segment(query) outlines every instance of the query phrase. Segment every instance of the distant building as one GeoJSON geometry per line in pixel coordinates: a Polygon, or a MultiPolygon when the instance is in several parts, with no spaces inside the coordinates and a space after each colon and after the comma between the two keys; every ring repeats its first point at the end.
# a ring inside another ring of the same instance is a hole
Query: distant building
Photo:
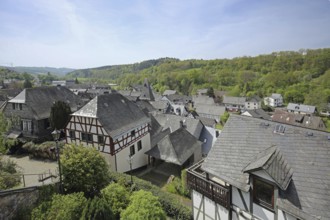
{"type": "Polygon", "coordinates": [[[255,109],[253,110],[248,110],[244,111],[241,115],[257,118],[268,120],[271,120],[270,114],[269,116],[263,109],[255,109]]]}
{"type": "Polygon", "coordinates": [[[321,130],[325,131],[326,127],[321,117],[311,115],[303,114],[297,114],[277,109],[276,109],[274,115],[273,113],[272,119],[273,121],[292,125],[299,126],[312,129],[321,130]]]}
{"type": "Polygon", "coordinates": [[[269,97],[265,97],[264,100],[264,104],[272,107],[279,107],[283,105],[283,98],[281,94],[278,94],[274,93],[269,97]]]}
{"type": "Polygon", "coordinates": [[[246,97],[239,97],[223,96],[223,103],[225,106],[227,111],[240,111],[244,109],[245,107],[246,97]]]}
{"type": "Polygon", "coordinates": [[[260,97],[254,96],[256,97],[247,98],[247,100],[245,102],[245,109],[250,110],[256,109],[260,109],[261,107],[261,101],[260,97]]]}
{"type": "Polygon", "coordinates": [[[292,113],[301,114],[312,115],[316,113],[316,108],[315,106],[305,105],[301,104],[289,103],[287,107],[287,111],[292,113]]]}

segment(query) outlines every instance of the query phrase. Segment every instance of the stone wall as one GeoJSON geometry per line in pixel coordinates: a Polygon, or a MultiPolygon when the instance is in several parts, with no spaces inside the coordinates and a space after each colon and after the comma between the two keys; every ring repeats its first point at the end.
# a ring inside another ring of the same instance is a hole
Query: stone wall
{"type": "Polygon", "coordinates": [[[12,190],[0,191],[0,220],[9,220],[14,218],[18,213],[24,209],[26,209],[35,205],[38,200],[39,196],[39,191],[38,187],[26,187],[28,188],[16,189],[12,190]]]}

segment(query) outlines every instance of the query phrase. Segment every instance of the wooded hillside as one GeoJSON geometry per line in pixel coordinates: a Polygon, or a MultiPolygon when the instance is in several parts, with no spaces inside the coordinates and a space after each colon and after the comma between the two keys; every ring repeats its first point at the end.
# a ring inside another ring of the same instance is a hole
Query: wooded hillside
{"type": "Polygon", "coordinates": [[[173,89],[178,91],[183,94],[193,94],[198,88],[208,88],[212,87],[216,90],[227,90],[232,96],[248,96],[257,95],[264,97],[274,92],[283,94],[286,103],[291,102],[302,103],[316,105],[320,108],[324,108],[326,104],[330,102],[330,48],[324,49],[308,50],[275,52],[271,54],[252,57],[242,57],[231,59],[203,60],[186,60],[182,61],[172,58],[164,58],[156,60],[151,60],[129,65],[124,65],[108,66],[90,69],[78,70],[68,74],[71,78],[80,77],[85,77],[97,79],[103,78],[116,82],[121,88],[125,88],[131,85],[141,84],[146,77],[157,92],[162,92],[167,89],[173,89]]]}

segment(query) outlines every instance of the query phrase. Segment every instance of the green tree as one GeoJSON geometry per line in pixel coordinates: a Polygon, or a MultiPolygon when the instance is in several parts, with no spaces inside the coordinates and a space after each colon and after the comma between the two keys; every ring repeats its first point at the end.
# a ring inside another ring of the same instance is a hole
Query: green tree
{"type": "Polygon", "coordinates": [[[61,156],[62,168],[63,182],[65,191],[70,192],[84,192],[87,197],[92,197],[95,195],[99,194],[100,190],[105,187],[108,183],[109,179],[109,167],[105,160],[96,149],[88,147],[72,145],[66,145],[63,151],[63,155],[61,156]]]}
{"type": "Polygon", "coordinates": [[[25,79],[23,85],[24,88],[32,88],[32,84],[30,80],[29,79],[25,79]]]}
{"type": "Polygon", "coordinates": [[[129,200],[131,200],[129,205],[120,215],[122,219],[141,219],[152,220],[156,219],[161,220],[165,220],[166,216],[157,197],[156,197],[150,192],[148,192],[143,190],[139,190],[139,191],[133,193],[129,200]]]}
{"type": "Polygon", "coordinates": [[[115,219],[114,215],[108,202],[104,197],[94,197],[93,199],[89,199],[87,204],[84,209],[82,213],[81,220],[110,220],[115,219]]]}
{"type": "Polygon", "coordinates": [[[126,188],[121,185],[117,183],[112,183],[105,188],[101,190],[101,194],[108,202],[111,209],[116,217],[119,217],[120,213],[126,208],[129,202],[129,193],[126,188]]]}
{"type": "Polygon", "coordinates": [[[66,125],[70,118],[71,111],[70,106],[66,103],[62,101],[56,101],[52,107],[51,108],[50,118],[49,118],[52,129],[64,129],[66,125]]]}
{"type": "Polygon", "coordinates": [[[0,190],[3,190],[12,188],[20,184],[20,173],[18,170],[17,164],[14,162],[8,159],[6,161],[4,158],[0,157],[0,190]]]}
{"type": "Polygon", "coordinates": [[[87,201],[83,193],[74,193],[72,194],[64,195],[56,194],[53,196],[51,201],[47,201],[42,203],[32,211],[31,218],[34,220],[42,220],[46,219],[59,220],[67,219],[74,220],[79,220],[86,205],[87,201]]]}
{"type": "Polygon", "coordinates": [[[228,119],[230,115],[226,110],[224,113],[220,118],[221,123],[224,125],[228,119]]]}

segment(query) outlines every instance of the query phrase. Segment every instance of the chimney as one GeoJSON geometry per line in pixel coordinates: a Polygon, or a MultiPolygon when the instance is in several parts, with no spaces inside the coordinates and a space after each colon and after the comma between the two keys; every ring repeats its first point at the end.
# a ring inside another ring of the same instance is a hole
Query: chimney
{"type": "Polygon", "coordinates": [[[180,120],[180,128],[186,128],[186,125],[185,125],[183,120],[180,120]]]}

